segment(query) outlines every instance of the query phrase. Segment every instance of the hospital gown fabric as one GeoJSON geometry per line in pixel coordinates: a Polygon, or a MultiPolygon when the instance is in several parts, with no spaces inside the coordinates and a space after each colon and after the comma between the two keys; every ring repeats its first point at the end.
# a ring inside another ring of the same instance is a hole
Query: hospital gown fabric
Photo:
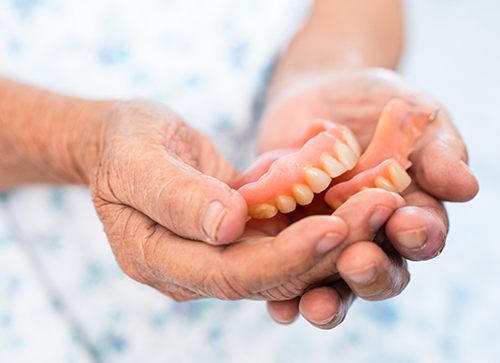
{"type": "MultiPolygon", "coordinates": [[[[460,67],[473,57],[463,58],[456,34],[450,36],[455,43],[442,63],[451,59],[465,84],[482,88],[484,107],[478,111],[460,97],[477,97],[472,88],[461,93],[452,87],[456,80],[446,74],[447,70],[432,64],[425,54],[437,55],[431,59],[439,63],[439,38],[423,25],[424,20],[434,25],[437,33],[452,34],[454,24],[442,27],[437,18],[450,12],[461,19],[484,16],[486,1],[409,1],[408,10],[412,12],[413,40],[403,69],[410,79],[441,97],[452,109],[472,151],[472,163],[484,184],[484,193],[470,205],[451,206],[452,231],[445,254],[435,261],[412,265],[413,281],[401,297],[378,303],[356,301],[344,325],[332,331],[319,331],[301,320],[290,326],[279,326],[268,317],[264,302],[226,302],[209,299],[176,304],[151,288],[136,283],[122,273],[115,262],[86,189],[78,187],[41,187],[20,189],[0,195],[0,362],[261,362],[491,362],[499,355],[500,321],[500,294],[494,291],[500,247],[489,237],[495,223],[486,211],[500,208],[498,153],[484,141],[500,130],[485,109],[495,107],[498,115],[500,102],[491,101],[495,91],[460,67]],[[492,133],[486,135],[478,123],[491,123],[492,133]],[[435,10],[431,14],[424,12],[429,6],[435,10]]],[[[307,15],[308,0],[140,0],[1,0],[0,5],[0,74],[67,93],[96,98],[147,98],[165,103],[181,114],[192,126],[208,134],[220,150],[240,169],[253,157],[256,122],[263,102],[260,96],[269,78],[276,56],[307,15]]],[[[463,42],[487,50],[489,46],[469,37],[463,42]]],[[[499,48],[484,67],[500,64],[499,48]]],[[[499,23],[487,15],[486,24],[500,31],[499,23]]],[[[479,20],[474,21],[477,36],[483,36],[479,20]]]]}

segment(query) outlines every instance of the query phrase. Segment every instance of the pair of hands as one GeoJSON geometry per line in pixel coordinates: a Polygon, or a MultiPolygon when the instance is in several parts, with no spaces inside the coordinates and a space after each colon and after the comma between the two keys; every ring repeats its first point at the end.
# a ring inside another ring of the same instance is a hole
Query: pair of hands
{"type": "MultiPolygon", "coordinates": [[[[90,183],[94,202],[119,265],[126,274],[138,281],[149,285],[178,301],[202,297],[214,297],[222,299],[265,299],[272,318],[283,323],[291,322],[300,313],[314,325],[324,328],[334,327],[342,321],[355,295],[372,300],[388,298],[401,292],[410,279],[404,258],[423,260],[436,256],[443,248],[448,226],[446,214],[440,200],[463,201],[471,199],[477,191],[477,182],[466,165],[466,148],[444,109],[425,133],[412,156],[414,185],[402,197],[380,190],[366,190],[352,198],[330,216],[313,215],[297,220],[281,217],[266,221],[256,221],[246,224],[247,206],[241,195],[227,185],[237,174],[230,164],[220,156],[207,138],[189,127],[174,113],[164,106],[145,101],[117,102],[107,114],[102,126],[90,183]]],[[[381,109],[390,98],[399,97],[417,103],[430,101],[427,96],[411,87],[397,75],[388,71],[369,69],[301,77],[276,98],[264,118],[259,142],[263,151],[284,147],[305,122],[319,116],[350,126],[364,147],[370,141],[381,109]]]]}

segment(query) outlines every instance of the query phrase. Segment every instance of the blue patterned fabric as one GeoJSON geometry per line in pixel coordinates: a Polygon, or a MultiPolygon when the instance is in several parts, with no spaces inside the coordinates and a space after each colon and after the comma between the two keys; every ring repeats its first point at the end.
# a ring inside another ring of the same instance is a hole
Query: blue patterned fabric
{"type": "MultiPolygon", "coordinates": [[[[90,201],[89,191],[79,188],[29,188],[0,196],[0,362],[385,362],[499,362],[500,314],[498,233],[492,231],[497,223],[494,211],[500,209],[499,167],[496,146],[500,128],[493,118],[500,113],[498,98],[500,48],[491,47],[491,34],[498,34],[500,26],[485,2],[409,0],[413,42],[404,69],[410,79],[439,95],[457,113],[457,122],[470,145],[473,164],[483,183],[483,193],[471,204],[463,206],[450,205],[452,231],[444,255],[432,262],[412,265],[413,282],[401,297],[382,303],[356,302],[343,326],[330,332],[319,331],[300,320],[292,326],[279,326],[269,320],[262,302],[225,302],[206,300],[177,304],[124,276],[116,265],[90,201]],[[472,71],[468,64],[478,65],[480,52],[491,56],[481,58],[481,67],[472,71]],[[443,25],[442,19],[455,19],[456,24],[443,25]],[[477,88],[484,93],[478,99],[477,88]]],[[[180,112],[192,125],[206,132],[235,163],[242,165],[252,150],[251,133],[257,93],[264,83],[273,59],[307,12],[308,1],[272,0],[176,0],[92,0],[1,0],[0,5],[0,74],[67,92],[90,97],[142,97],[160,100],[180,112]]]]}

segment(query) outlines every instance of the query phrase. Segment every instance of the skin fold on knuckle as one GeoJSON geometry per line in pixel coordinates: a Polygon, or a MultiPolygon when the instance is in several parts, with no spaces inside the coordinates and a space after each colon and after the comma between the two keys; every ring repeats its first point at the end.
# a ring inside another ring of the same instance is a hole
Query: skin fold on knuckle
{"type": "Polygon", "coordinates": [[[238,282],[238,276],[230,272],[230,268],[226,263],[224,258],[220,257],[215,270],[215,273],[210,274],[210,278],[205,279],[204,283],[210,296],[216,297],[223,300],[238,300],[251,297],[255,294],[248,289],[243,287],[240,280],[238,282]]]}
{"type": "Polygon", "coordinates": [[[294,278],[280,285],[264,291],[258,293],[258,297],[270,301],[285,301],[290,300],[302,295],[306,289],[310,285],[303,282],[296,278],[294,278]]]}

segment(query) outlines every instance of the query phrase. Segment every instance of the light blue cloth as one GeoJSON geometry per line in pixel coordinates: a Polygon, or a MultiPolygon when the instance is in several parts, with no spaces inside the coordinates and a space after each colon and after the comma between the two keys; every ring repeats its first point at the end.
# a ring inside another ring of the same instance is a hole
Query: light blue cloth
{"type": "MultiPolygon", "coordinates": [[[[498,362],[500,333],[499,252],[496,211],[500,208],[498,149],[500,102],[498,94],[500,49],[492,34],[500,33],[500,24],[496,18],[500,6],[485,2],[413,0],[408,3],[411,16],[410,47],[404,71],[414,82],[438,95],[452,110],[472,150],[472,163],[482,182],[482,194],[471,204],[450,206],[452,230],[446,252],[435,261],[412,266],[413,282],[401,297],[382,303],[356,302],[343,326],[331,332],[318,331],[303,321],[282,328],[269,320],[262,302],[225,302],[206,300],[177,304],[124,276],[117,268],[86,191],[78,188],[34,188],[10,193],[0,198],[0,362],[333,362],[498,362]]],[[[145,0],[138,2],[131,0],[4,0],[0,2],[0,70],[2,74],[68,92],[91,97],[146,97],[164,102],[177,110],[193,125],[205,131],[234,162],[243,163],[251,148],[249,138],[258,90],[263,86],[273,58],[305,16],[307,1],[267,0],[145,0]]]]}

